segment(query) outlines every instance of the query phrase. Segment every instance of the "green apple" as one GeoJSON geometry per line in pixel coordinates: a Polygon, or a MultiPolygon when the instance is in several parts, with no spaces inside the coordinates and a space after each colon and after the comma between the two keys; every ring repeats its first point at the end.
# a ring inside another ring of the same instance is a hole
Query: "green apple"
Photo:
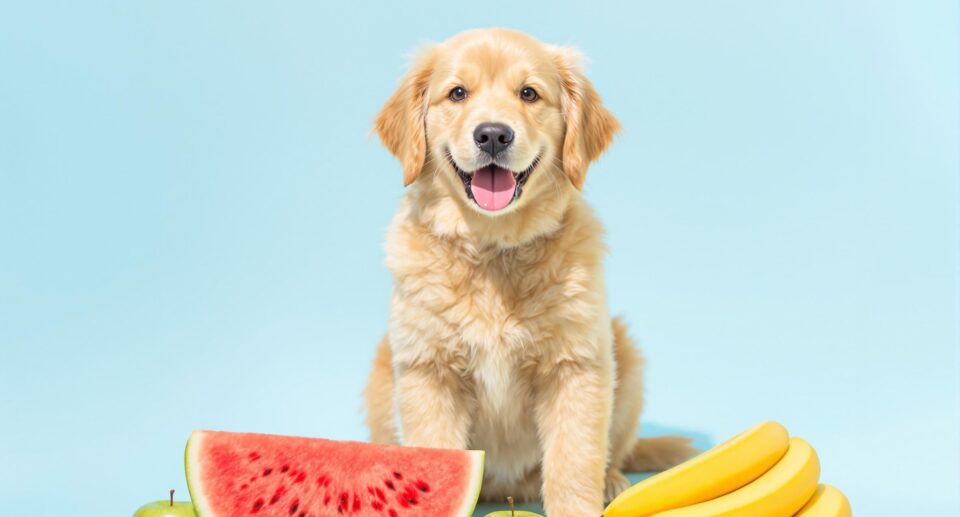
{"type": "Polygon", "coordinates": [[[485,517],[542,517],[542,516],[533,512],[525,511],[518,511],[514,509],[514,502],[512,497],[507,497],[507,502],[510,510],[498,511],[487,514],[485,517]]]}
{"type": "Polygon", "coordinates": [[[139,508],[133,517],[196,517],[193,507],[192,502],[174,502],[173,499],[174,490],[170,490],[170,496],[168,500],[157,501],[152,503],[147,504],[139,508]]]}

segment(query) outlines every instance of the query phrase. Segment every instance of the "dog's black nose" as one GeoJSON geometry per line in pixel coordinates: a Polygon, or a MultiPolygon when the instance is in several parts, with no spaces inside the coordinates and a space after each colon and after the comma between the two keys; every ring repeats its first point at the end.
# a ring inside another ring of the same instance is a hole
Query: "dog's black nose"
{"type": "Polygon", "coordinates": [[[477,145],[481,150],[493,157],[508,148],[514,139],[514,132],[508,125],[501,123],[497,123],[487,122],[477,126],[474,133],[474,138],[477,145]]]}

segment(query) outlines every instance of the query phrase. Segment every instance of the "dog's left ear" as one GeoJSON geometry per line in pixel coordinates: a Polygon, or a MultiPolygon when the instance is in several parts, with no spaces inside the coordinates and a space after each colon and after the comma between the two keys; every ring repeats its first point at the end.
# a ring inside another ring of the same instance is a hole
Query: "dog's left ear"
{"type": "Polygon", "coordinates": [[[564,117],[566,130],[562,150],[562,163],[564,172],[577,189],[583,189],[587,167],[602,154],[620,128],[619,122],[603,105],[599,96],[592,84],[582,71],[582,56],[576,49],[566,48],[555,48],[554,57],[560,77],[562,89],[561,98],[561,108],[564,117]]]}
{"type": "Polygon", "coordinates": [[[385,104],[375,119],[374,128],[383,143],[402,163],[404,187],[410,185],[420,174],[424,166],[426,153],[425,118],[428,104],[427,89],[433,66],[435,52],[433,48],[426,48],[414,59],[412,67],[402,80],[398,88],[385,104]]]}

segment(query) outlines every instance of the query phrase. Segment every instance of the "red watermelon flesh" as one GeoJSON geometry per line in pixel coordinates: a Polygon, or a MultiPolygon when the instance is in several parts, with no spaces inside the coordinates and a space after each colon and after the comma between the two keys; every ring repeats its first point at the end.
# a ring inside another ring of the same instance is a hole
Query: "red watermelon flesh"
{"type": "Polygon", "coordinates": [[[416,448],[343,441],[258,434],[205,431],[194,431],[188,441],[185,454],[187,482],[198,517],[234,517],[255,515],[265,517],[316,517],[348,515],[358,517],[471,516],[481,485],[484,455],[482,451],[416,448]]]}

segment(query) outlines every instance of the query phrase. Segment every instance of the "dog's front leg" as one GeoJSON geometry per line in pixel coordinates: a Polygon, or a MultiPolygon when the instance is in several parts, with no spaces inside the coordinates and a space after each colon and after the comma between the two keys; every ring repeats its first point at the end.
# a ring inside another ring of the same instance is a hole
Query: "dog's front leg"
{"type": "Polygon", "coordinates": [[[468,435],[471,423],[470,404],[462,379],[453,371],[441,364],[417,364],[399,368],[398,373],[398,406],[404,445],[442,448],[465,449],[468,444],[468,435]]]}
{"type": "Polygon", "coordinates": [[[602,514],[604,480],[608,451],[608,437],[612,406],[613,386],[609,362],[599,359],[591,363],[565,360],[543,373],[537,396],[537,421],[543,449],[543,495],[546,513],[551,517],[596,517],[602,514]]]}

